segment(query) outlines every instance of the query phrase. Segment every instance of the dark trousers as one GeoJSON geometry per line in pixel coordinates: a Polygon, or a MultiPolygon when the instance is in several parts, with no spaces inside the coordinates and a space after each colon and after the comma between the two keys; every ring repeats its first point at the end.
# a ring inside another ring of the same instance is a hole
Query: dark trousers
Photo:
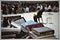
{"type": "Polygon", "coordinates": [[[43,22],[42,16],[38,17],[37,16],[36,14],[34,17],[33,17],[35,22],[39,22],[38,21],[40,22],[40,17],[43,22]],[[38,20],[37,21],[37,19],[38,19],[38,20]]]}
{"type": "Polygon", "coordinates": [[[37,16],[36,14],[33,18],[36,23],[37,21],[37,16]]]}

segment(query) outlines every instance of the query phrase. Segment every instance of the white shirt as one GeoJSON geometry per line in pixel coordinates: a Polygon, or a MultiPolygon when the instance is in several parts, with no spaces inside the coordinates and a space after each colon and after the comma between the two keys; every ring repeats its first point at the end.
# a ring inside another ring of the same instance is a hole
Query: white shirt
{"type": "Polygon", "coordinates": [[[49,4],[48,9],[51,9],[51,6],[49,4]]]}
{"type": "Polygon", "coordinates": [[[37,6],[37,9],[41,7],[39,6],[37,6]]]}
{"type": "Polygon", "coordinates": [[[29,7],[26,7],[26,11],[29,11],[29,7]]]}
{"type": "Polygon", "coordinates": [[[45,10],[48,10],[47,6],[46,8],[45,6],[45,10]]]}
{"type": "Polygon", "coordinates": [[[53,9],[54,10],[57,8],[54,6],[53,9]]]}
{"type": "Polygon", "coordinates": [[[14,8],[11,9],[14,10],[14,8]]]}
{"type": "Polygon", "coordinates": [[[40,10],[44,9],[43,8],[42,4],[41,6],[40,4],[40,10]]]}

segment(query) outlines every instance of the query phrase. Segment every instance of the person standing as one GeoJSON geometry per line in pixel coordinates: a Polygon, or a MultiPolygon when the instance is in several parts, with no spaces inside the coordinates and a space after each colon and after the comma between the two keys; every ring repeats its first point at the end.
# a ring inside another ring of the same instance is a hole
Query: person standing
{"type": "Polygon", "coordinates": [[[26,12],[29,12],[29,7],[26,7],[26,12]]]}
{"type": "Polygon", "coordinates": [[[43,23],[42,14],[44,11],[44,6],[42,10],[41,11],[38,7],[37,11],[37,15],[33,15],[35,16],[33,17],[35,22],[38,22],[38,20],[40,24],[40,19],[41,19],[43,23]]]}
{"type": "Polygon", "coordinates": [[[12,13],[14,13],[14,7],[15,7],[12,3],[12,13]]]}
{"type": "Polygon", "coordinates": [[[23,12],[23,8],[21,4],[20,5],[19,3],[18,8],[16,12],[18,13],[22,13],[23,12]]]}
{"type": "Polygon", "coordinates": [[[6,5],[4,4],[2,4],[2,14],[7,14],[6,9],[6,5]]]}
{"type": "Polygon", "coordinates": [[[40,9],[40,6],[37,2],[37,9],[41,10],[40,9]]]}
{"type": "Polygon", "coordinates": [[[9,14],[13,13],[12,12],[12,5],[10,3],[8,6],[9,14]]]}
{"type": "Polygon", "coordinates": [[[51,5],[49,5],[48,8],[48,12],[52,11],[51,5]]]}
{"type": "Polygon", "coordinates": [[[37,14],[37,19],[39,22],[40,24],[40,19],[41,19],[43,23],[42,15],[43,11],[43,9],[39,10],[39,8],[37,14]]]}
{"type": "Polygon", "coordinates": [[[14,14],[18,13],[16,12],[18,8],[18,4],[14,4],[14,14]]]}
{"type": "Polygon", "coordinates": [[[33,6],[29,5],[29,12],[31,12],[32,7],[33,6]]]}

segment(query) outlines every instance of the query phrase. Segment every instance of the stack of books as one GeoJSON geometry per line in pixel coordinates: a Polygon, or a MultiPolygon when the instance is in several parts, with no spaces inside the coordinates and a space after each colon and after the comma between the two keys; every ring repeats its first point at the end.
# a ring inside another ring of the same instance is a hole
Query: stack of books
{"type": "Polygon", "coordinates": [[[32,28],[32,33],[30,35],[34,38],[42,38],[54,36],[54,30],[50,28],[46,27],[42,27],[38,28],[32,28]]]}

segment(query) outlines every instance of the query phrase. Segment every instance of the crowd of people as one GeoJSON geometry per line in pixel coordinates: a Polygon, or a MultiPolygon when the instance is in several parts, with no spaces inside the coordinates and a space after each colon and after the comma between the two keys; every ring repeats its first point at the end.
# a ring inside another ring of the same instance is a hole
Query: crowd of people
{"type": "Polygon", "coordinates": [[[15,13],[13,14],[20,13],[29,12],[33,12],[37,11],[38,7],[41,11],[44,7],[44,11],[57,11],[55,12],[59,11],[59,7],[58,7],[55,5],[54,4],[52,8],[52,5],[48,4],[50,5],[44,3],[42,4],[37,3],[32,5],[33,4],[21,3],[23,2],[16,4],[17,3],[13,4],[1,4],[1,8],[2,14],[10,14],[15,13]]]}

